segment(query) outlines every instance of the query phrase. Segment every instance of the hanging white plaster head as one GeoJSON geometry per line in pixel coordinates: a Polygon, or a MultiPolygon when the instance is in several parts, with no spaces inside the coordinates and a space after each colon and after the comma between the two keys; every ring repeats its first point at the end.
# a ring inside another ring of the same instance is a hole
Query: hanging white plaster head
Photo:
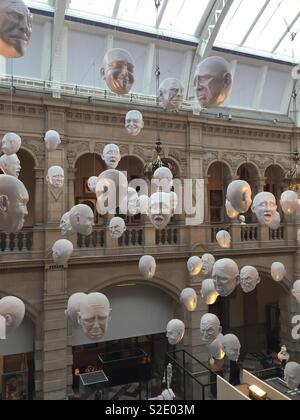
{"type": "Polygon", "coordinates": [[[197,306],[197,295],[194,289],[190,288],[186,288],[181,292],[180,299],[181,303],[183,304],[188,311],[193,312],[196,310],[197,306]]]}
{"type": "Polygon", "coordinates": [[[16,178],[9,175],[0,175],[0,229],[6,233],[15,233],[19,231],[23,228],[24,222],[24,218],[28,215],[27,206],[28,201],[29,197],[28,193],[24,185],[21,181],[16,178]]]}
{"type": "Polygon", "coordinates": [[[96,186],[98,181],[98,177],[97,176],[93,176],[88,179],[87,184],[89,191],[93,193],[96,193],[96,186]]]}
{"type": "Polygon", "coordinates": [[[294,297],[295,297],[299,304],[300,304],[300,280],[298,280],[294,283],[292,293],[294,297]]]}
{"type": "Polygon", "coordinates": [[[274,281],[279,282],[283,280],[286,275],[286,270],[284,265],[280,262],[274,262],[271,267],[271,275],[274,281]]]}
{"type": "Polygon", "coordinates": [[[107,330],[108,324],[110,318],[111,310],[109,301],[105,295],[101,293],[91,293],[83,297],[80,301],[80,310],[78,316],[78,322],[82,327],[83,331],[87,337],[93,341],[97,341],[101,339],[105,334],[107,330]]]}
{"type": "Polygon", "coordinates": [[[206,345],[206,348],[209,354],[213,359],[218,360],[223,360],[225,356],[225,353],[223,349],[223,345],[222,342],[223,338],[223,334],[219,334],[215,340],[213,342],[206,345]]]}
{"type": "Polygon", "coordinates": [[[1,0],[0,5],[0,55],[1,55],[7,58],[18,58],[24,56],[25,52],[30,40],[32,32],[32,15],[22,0],[1,0]]]}
{"type": "Polygon", "coordinates": [[[53,259],[55,264],[58,265],[66,265],[68,262],[74,250],[73,244],[69,241],[64,239],[62,239],[55,242],[52,248],[53,254],[53,259]]]}
{"type": "Polygon", "coordinates": [[[104,215],[108,213],[112,214],[116,214],[117,209],[123,201],[127,196],[128,190],[128,182],[126,177],[123,173],[119,171],[114,169],[110,169],[103,172],[99,175],[98,180],[96,187],[97,205],[97,210],[99,214],[104,215]]]}
{"type": "Polygon", "coordinates": [[[120,151],[118,146],[114,144],[109,144],[104,147],[103,152],[101,156],[105,163],[108,169],[116,169],[121,159],[121,156],[120,151]]]}
{"type": "Polygon", "coordinates": [[[213,267],[215,263],[215,259],[213,255],[211,254],[204,254],[201,258],[203,264],[202,267],[201,274],[205,275],[209,275],[212,273],[213,267]]]}
{"type": "Polygon", "coordinates": [[[282,362],[283,362],[283,361],[287,363],[288,361],[289,363],[290,358],[290,354],[289,354],[285,345],[284,344],[281,348],[280,352],[277,355],[279,361],[282,362]]]}
{"type": "Polygon", "coordinates": [[[281,222],[281,218],[279,212],[276,212],[273,219],[269,225],[268,225],[270,229],[275,230],[277,230],[280,226],[281,222]]]}
{"type": "Polygon", "coordinates": [[[185,333],[185,325],[182,321],[177,319],[172,319],[167,325],[166,332],[167,332],[166,336],[170,345],[175,345],[179,343],[183,338],[185,333]]]}
{"type": "Polygon", "coordinates": [[[143,128],[144,126],[143,116],[141,112],[136,110],[131,110],[126,114],[125,123],[125,127],[128,133],[132,136],[138,136],[143,128]]]}
{"type": "Polygon", "coordinates": [[[222,230],[218,232],[216,236],[216,239],[219,245],[222,249],[229,249],[231,246],[231,236],[228,231],[222,230]]]}
{"type": "Polygon", "coordinates": [[[56,150],[58,146],[61,142],[60,136],[58,132],[54,130],[50,130],[46,132],[45,135],[44,139],[46,148],[49,152],[54,151],[56,150]]]}
{"type": "Polygon", "coordinates": [[[206,344],[210,344],[214,342],[213,341],[217,339],[218,335],[222,332],[222,329],[219,318],[215,315],[210,313],[204,315],[201,319],[200,324],[200,333],[202,341],[206,344]]]}
{"type": "Polygon", "coordinates": [[[214,281],[215,288],[217,292],[220,296],[225,297],[229,296],[235,289],[238,284],[240,279],[239,274],[239,270],[237,264],[231,259],[221,259],[216,262],[213,269],[212,277],[214,281]]]}
{"type": "Polygon", "coordinates": [[[253,202],[252,207],[252,211],[256,216],[260,224],[264,224],[268,226],[273,222],[276,212],[277,208],[275,196],[271,193],[267,192],[261,192],[255,196],[253,202]]]}
{"type": "Polygon", "coordinates": [[[236,212],[241,213],[246,213],[250,207],[252,202],[252,193],[250,185],[245,181],[241,180],[237,180],[230,183],[227,189],[227,195],[226,197],[229,202],[233,208],[236,212]]]}
{"type": "Polygon", "coordinates": [[[298,207],[298,196],[296,192],[294,191],[289,190],[284,192],[283,192],[281,196],[280,203],[282,210],[284,214],[289,215],[294,213],[298,207]]]}
{"type": "Polygon", "coordinates": [[[184,93],[184,89],[181,83],[178,79],[174,78],[166,78],[160,85],[158,94],[159,94],[160,101],[164,109],[172,111],[179,111],[183,101],[184,93]]]}
{"type": "Polygon", "coordinates": [[[206,279],[202,282],[201,295],[204,301],[207,305],[214,305],[219,295],[216,291],[215,288],[213,279],[206,279]]]}
{"type": "Polygon", "coordinates": [[[153,185],[153,186],[157,191],[161,191],[166,193],[170,193],[173,185],[173,175],[170,169],[166,167],[162,166],[157,169],[154,173],[152,181],[153,185]]]}
{"type": "Polygon", "coordinates": [[[146,195],[140,195],[138,198],[137,204],[138,210],[139,213],[144,215],[148,215],[149,203],[150,198],[146,195]]]}
{"type": "Polygon", "coordinates": [[[105,55],[102,66],[100,71],[102,79],[104,80],[111,91],[117,94],[122,95],[129,93],[134,83],[134,61],[129,52],[123,49],[115,48],[108,51],[105,55]]]}
{"type": "Polygon", "coordinates": [[[230,361],[237,362],[239,359],[240,355],[241,345],[239,340],[238,337],[232,334],[228,334],[223,337],[222,341],[223,349],[226,355],[230,361]]]}
{"type": "Polygon", "coordinates": [[[232,80],[230,65],[224,58],[216,56],[207,58],[198,64],[194,77],[194,84],[196,91],[196,96],[199,103],[202,108],[219,107],[226,99],[231,88],[232,80]]]}
{"type": "Polygon", "coordinates": [[[188,260],[187,265],[187,267],[189,272],[192,277],[199,275],[202,269],[203,263],[202,259],[197,256],[193,256],[188,260]]]}
{"type": "Polygon", "coordinates": [[[72,234],[75,233],[70,223],[70,212],[67,212],[62,216],[59,227],[60,227],[62,236],[67,236],[72,234]]]}
{"type": "Polygon", "coordinates": [[[70,297],[68,301],[67,309],[65,312],[66,317],[71,320],[74,325],[74,326],[78,326],[78,314],[80,311],[80,304],[81,300],[87,296],[85,293],[75,293],[70,297]]]}
{"type": "Polygon", "coordinates": [[[109,225],[109,229],[111,237],[115,239],[122,237],[122,236],[126,230],[126,226],[125,222],[122,218],[118,217],[113,217],[115,218],[112,218],[109,225]]]}
{"type": "Polygon", "coordinates": [[[171,218],[172,214],[172,206],[171,197],[169,193],[161,192],[157,192],[152,194],[149,201],[149,214],[148,214],[150,221],[156,229],[161,230],[165,228],[169,222],[171,218]]]}
{"type": "Polygon", "coordinates": [[[284,379],[286,382],[288,387],[293,390],[299,388],[300,384],[300,364],[295,362],[290,362],[286,364],[284,372],[284,379]]]}
{"type": "Polygon", "coordinates": [[[248,293],[252,292],[260,282],[261,280],[258,272],[256,268],[252,266],[246,266],[241,269],[240,274],[240,284],[243,291],[243,292],[248,293]]]}
{"type": "Polygon", "coordinates": [[[0,314],[5,320],[5,336],[19,327],[21,324],[25,315],[25,306],[22,300],[16,297],[12,296],[6,296],[0,300],[0,314]]]}
{"type": "Polygon", "coordinates": [[[48,169],[47,180],[48,184],[55,189],[59,189],[63,188],[64,182],[64,171],[62,167],[58,166],[53,166],[48,169]]]}
{"type": "Polygon", "coordinates": [[[3,154],[0,158],[0,167],[2,170],[4,174],[13,176],[17,178],[19,178],[20,171],[21,169],[20,160],[19,160],[17,155],[15,154],[9,155],[3,154]]]}
{"type": "Polygon", "coordinates": [[[120,214],[121,214],[127,215],[128,214],[132,216],[137,214],[139,209],[138,206],[138,201],[139,199],[137,191],[133,188],[129,187],[127,191],[127,194],[120,204],[120,214]]]}
{"type": "Polygon", "coordinates": [[[246,219],[244,215],[240,215],[239,217],[239,221],[241,225],[246,225],[246,219]]]}
{"type": "Polygon", "coordinates": [[[155,275],[156,271],[156,263],[155,258],[149,255],[144,255],[146,256],[142,256],[139,261],[139,270],[142,275],[144,279],[148,280],[152,279],[155,275]]]}
{"type": "Polygon", "coordinates": [[[72,228],[75,232],[85,236],[89,236],[92,233],[94,224],[94,214],[92,210],[88,205],[80,204],[73,207],[70,211],[70,217],[69,217],[72,228]]]}
{"type": "Polygon", "coordinates": [[[2,152],[7,155],[11,155],[16,153],[19,151],[22,142],[20,136],[19,136],[15,133],[6,133],[2,139],[2,152]]]}
{"type": "Polygon", "coordinates": [[[231,219],[234,219],[238,217],[239,213],[239,212],[234,209],[230,202],[226,199],[226,203],[225,204],[227,216],[231,219]]]}

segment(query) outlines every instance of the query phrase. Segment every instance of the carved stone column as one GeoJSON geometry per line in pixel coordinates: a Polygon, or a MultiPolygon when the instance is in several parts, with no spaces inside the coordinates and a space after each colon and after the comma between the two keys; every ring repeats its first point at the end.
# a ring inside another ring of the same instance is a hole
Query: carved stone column
{"type": "Polygon", "coordinates": [[[43,201],[44,193],[44,181],[45,183],[44,169],[36,168],[34,169],[35,175],[35,202],[34,221],[34,225],[39,225],[43,224],[44,220],[44,199],[43,201]]]}
{"type": "Polygon", "coordinates": [[[67,198],[67,202],[68,212],[75,204],[75,189],[76,169],[72,168],[69,168],[68,171],[68,185],[67,198]]]}

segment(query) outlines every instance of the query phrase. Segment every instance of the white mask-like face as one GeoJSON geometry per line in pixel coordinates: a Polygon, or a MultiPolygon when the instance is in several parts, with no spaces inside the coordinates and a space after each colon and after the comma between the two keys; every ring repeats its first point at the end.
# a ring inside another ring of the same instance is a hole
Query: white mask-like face
{"type": "Polygon", "coordinates": [[[93,212],[89,206],[82,204],[73,207],[70,211],[70,223],[72,227],[75,232],[85,236],[89,236],[92,233],[94,224],[94,216],[93,212]]]}
{"type": "Polygon", "coordinates": [[[219,231],[216,236],[216,239],[219,245],[222,249],[229,249],[231,246],[231,238],[230,234],[226,231],[222,230],[223,231],[219,231]]]}
{"type": "Polygon", "coordinates": [[[279,262],[276,262],[272,264],[271,269],[271,275],[274,281],[279,282],[283,280],[286,274],[286,270],[284,265],[283,264],[279,262]]]}
{"type": "Polygon", "coordinates": [[[204,301],[207,305],[214,305],[219,295],[216,291],[215,288],[213,279],[205,279],[202,283],[201,295],[204,301]]]}
{"type": "Polygon", "coordinates": [[[55,189],[60,189],[63,187],[64,183],[64,169],[58,166],[52,166],[54,167],[50,167],[48,171],[47,180],[48,184],[55,189]]]}
{"type": "Polygon", "coordinates": [[[200,333],[202,341],[206,344],[210,344],[215,340],[216,340],[218,336],[222,331],[219,318],[213,314],[206,314],[201,318],[200,325],[200,333]]]}
{"type": "Polygon", "coordinates": [[[146,255],[142,257],[141,258],[139,262],[139,270],[145,280],[149,280],[153,278],[155,276],[156,270],[156,263],[155,259],[151,256],[150,255],[146,255]]]}
{"type": "Polygon", "coordinates": [[[5,134],[2,140],[2,152],[7,155],[11,155],[17,153],[19,150],[21,146],[21,139],[17,134],[13,133],[9,133],[5,134]]]}
{"type": "Polygon", "coordinates": [[[232,83],[232,77],[230,71],[230,66],[228,62],[221,57],[209,57],[201,62],[197,67],[194,78],[194,85],[196,89],[196,96],[201,107],[204,108],[218,107],[226,100],[232,83]]]}
{"type": "Polygon", "coordinates": [[[125,222],[122,218],[118,217],[114,217],[110,222],[109,228],[111,237],[115,239],[117,239],[121,237],[126,230],[126,227],[125,222]]]}
{"type": "Polygon", "coordinates": [[[19,231],[23,228],[24,223],[24,219],[28,214],[27,208],[27,204],[29,199],[28,193],[24,185],[21,181],[14,177],[7,175],[0,175],[0,230],[1,230],[7,233],[15,233],[19,231]]]}
{"type": "Polygon", "coordinates": [[[103,153],[101,157],[105,162],[108,169],[116,169],[121,159],[120,151],[118,146],[114,144],[109,144],[104,147],[103,153]]]}
{"type": "Polygon", "coordinates": [[[295,282],[293,288],[292,293],[294,297],[295,297],[299,304],[300,304],[300,280],[299,280],[295,282]]]}
{"type": "Polygon", "coordinates": [[[240,354],[241,345],[239,340],[236,336],[232,334],[228,334],[223,337],[222,342],[224,351],[226,355],[230,361],[236,362],[239,360],[240,354]]]}
{"type": "Polygon", "coordinates": [[[180,296],[180,300],[188,311],[192,312],[196,310],[197,306],[197,295],[194,289],[190,288],[187,288],[182,291],[180,296]]]}
{"type": "Polygon", "coordinates": [[[93,176],[89,178],[87,182],[88,188],[92,193],[96,193],[96,186],[98,181],[98,177],[97,176],[93,176]]]}
{"type": "Polygon", "coordinates": [[[107,330],[109,320],[111,311],[109,302],[106,296],[101,293],[91,293],[85,297],[84,296],[80,302],[80,310],[78,320],[79,323],[82,327],[83,331],[87,337],[93,341],[97,341],[101,339],[105,334],[107,330]]]}
{"type": "Polygon", "coordinates": [[[274,195],[268,192],[263,192],[256,195],[253,201],[252,210],[255,214],[259,222],[268,226],[271,224],[275,216],[277,208],[276,201],[274,195]]]}
{"type": "Polygon", "coordinates": [[[293,214],[296,210],[298,206],[298,197],[295,191],[285,191],[281,196],[280,204],[284,213],[284,214],[288,215],[293,214]]]}
{"type": "Polygon", "coordinates": [[[241,213],[246,213],[250,207],[252,202],[252,193],[250,185],[246,181],[240,180],[236,180],[229,184],[227,191],[227,200],[231,206],[236,212],[241,213]]]}
{"type": "Polygon", "coordinates": [[[204,254],[201,259],[203,264],[202,267],[201,274],[206,275],[204,276],[209,275],[212,273],[213,267],[215,263],[215,259],[213,255],[209,254],[204,254]]]}
{"type": "Polygon", "coordinates": [[[225,204],[227,216],[231,219],[236,219],[239,214],[239,212],[235,210],[231,204],[227,199],[225,204]]]}
{"type": "Polygon", "coordinates": [[[152,183],[153,187],[151,188],[155,188],[156,191],[161,191],[166,193],[170,193],[173,185],[173,175],[170,169],[166,167],[159,167],[154,173],[152,183]]]}
{"type": "Polygon", "coordinates": [[[131,136],[135,136],[139,135],[144,126],[143,116],[140,111],[132,110],[127,113],[125,121],[125,126],[127,131],[131,136]]]}
{"type": "Polygon", "coordinates": [[[44,138],[46,149],[51,152],[56,150],[58,146],[61,142],[60,136],[58,132],[54,130],[50,130],[48,131],[47,131],[44,138]]]}
{"type": "Polygon", "coordinates": [[[122,202],[126,199],[128,191],[128,182],[126,176],[121,172],[114,169],[110,169],[103,172],[99,175],[98,180],[96,187],[97,205],[97,210],[99,214],[104,215],[108,213],[115,214],[117,210],[117,207],[120,207],[122,202]]]}
{"type": "Polygon", "coordinates": [[[13,331],[19,327],[22,322],[25,315],[25,305],[20,299],[13,296],[8,296],[0,299],[0,314],[5,320],[5,334],[13,331]]]}
{"type": "Polygon", "coordinates": [[[175,345],[177,344],[183,339],[185,331],[185,327],[184,323],[180,320],[177,319],[173,319],[168,323],[167,328],[167,333],[166,335],[168,339],[169,344],[171,345],[175,345]]]}
{"type": "Polygon", "coordinates": [[[70,212],[66,212],[62,217],[60,223],[61,235],[64,236],[70,235],[74,233],[74,231],[70,223],[70,212]]]}
{"type": "Polygon", "coordinates": [[[138,194],[134,188],[129,187],[128,190],[127,195],[123,200],[120,206],[120,213],[123,214],[136,215],[138,212],[138,198],[139,200],[138,194]]]}
{"type": "Polygon", "coordinates": [[[168,78],[163,81],[159,88],[159,96],[163,107],[168,110],[174,111],[178,111],[182,105],[184,93],[184,89],[180,81],[174,78],[168,78]]]}
{"type": "Polygon", "coordinates": [[[126,50],[122,49],[115,48],[108,51],[104,58],[103,63],[101,70],[101,75],[103,80],[105,80],[107,85],[111,91],[117,94],[122,95],[129,93],[134,83],[134,64],[133,60],[131,56],[126,50]]]}
{"type": "Polygon", "coordinates": [[[149,217],[150,221],[156,229],[161,230],[165,228],[169,222],[171,218],[172,214],[172,209],[171,198],[170,194],[162,192],[158,192],[151,195],[149,202],[149,217]]]}
{"type": "Polygon", "coordinates": [[[300,384],[300,364],[294,362],[290,362],[286,364],[284,374],[284,378],[286,382],[288,387],[293,390],[298,388],[300,384]]]}
{"type": "Polygon", "coordinates": [[[275,230],[277,230],[280,226],[281,222],[281,218],[279,213],[277,212],[276,212],[273,219],[269,225],[268,225],[270,229],[275,230]]]}
{"type": "Polygon", "coordinates": [[[70,241],[63,239],[55,242],[52,249],[53,253],[53,259],[55,264],[60,265],[66,265],[72,254],[74,249],[73,245],[70,241]]]}
{"type": "Polygon", "coordinates": [[[219,334],[215,340],[211,343],[206,345],[206,348],[210,356],[216,360],[223,360],[225,356],[225,355],[222,344],[223,334],[219,334]]]}
{"type": "Polygon", "coordinates": [[[0,167],[4,173],[4,174],[14,176],[14,177],[19,178],[19,176],[21,168],[20,161],[15,153],[11,155],[2,155],[0,158],[0,167]]]}
{"type": "Polygon", "coordinates": [[[220,296],[225,297],[229,296],[235,289],[239,281],[239,270],[237,264],[233,260],[229,259],[221,259],[215,263],[213,270],[212,277],[214,281],[215,288],[217,292],[220,296]]]}
{"type": "Polygon", "coordinates": [[[241,269],[240,274],[240,284],[242,289],[245,293],[249,293],[253,291],[260,282],[260,279],[259,274],[255,267],[250,266],[246,266],[241,269]]]}
{"type": "Polygon", "coordinates": [[[78,326],[78,314],[80,311],[80,304],[81,300],[87,296],[85,293],[75,293],[69,298],[68,303],[67,309],[65,312],[66,316],[72,321],[75,326],[78,326]]]}
{"type": "Polygon", "coordinates": [[[193,256],[188,260],[187,265],[188,270],[191,276],[195,276],[199,275],[202,269],[202,265],[203,265],[202,259],[196,256],[193,256]]]}

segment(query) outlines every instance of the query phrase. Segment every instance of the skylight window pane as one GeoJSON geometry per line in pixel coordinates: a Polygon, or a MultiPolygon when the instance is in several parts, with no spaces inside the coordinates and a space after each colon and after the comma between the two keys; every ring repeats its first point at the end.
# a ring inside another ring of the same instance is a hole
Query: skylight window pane
{"type": "Polygon", "coordinates": [[[284,39],[275,52],[277,54],[285,55],[292,58],[299,62],[300,58],[300,16],[297,21],[294,25],[295,26],[291,27],[289,33],[286,35],[284,39]]]}
{"type": "Polygon", "coordinates": [[[85,14],[87,14],[91,16],[95,15],[109,17],[112,15],[114,8],[115,4],[115,0],[71,0],[71,2],[69,8],[71,10],[81,12],[85,14]]]}
{"type": "Polygon", "coordinates": [[[154,1],[144,0],[122,0],[119,9],[117,17],[120,21],[125,21],[147,26],[155,27],[156,21],[156,10],[154,1]]]}

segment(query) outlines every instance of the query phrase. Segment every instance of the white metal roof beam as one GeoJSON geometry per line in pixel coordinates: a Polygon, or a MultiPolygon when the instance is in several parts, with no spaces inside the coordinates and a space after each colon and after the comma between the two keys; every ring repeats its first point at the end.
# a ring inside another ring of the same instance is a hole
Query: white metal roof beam
{"type": "Polygon", "coordinates": [[[156,24],[158,29],[161,24],[163,17],[169,2],[169,0],[165,0],[162,5],[157,18],[157,22],[156,24]]]}
{"type": "Polygon", "coordinates": [[[270,2],[270,0],[266,0],[264,5],[263,5],[261,9],[254,20],[248,31],[244,37],[240,44],[240,46],[243,46],[247,40],[251,33],[254,28],[269,4],[270,2]]]}
{"type": "Polygon", "coordinates": [[[276,52],[276,51],[279,47],[282,42],[290,31],[291,31],[293,27],[296,23],[300,16],[300,12],[299,12],[294,19],[290,25],[289,25],[284,33],[279,40],[275,46],[272,51],[272,53],[276,52]]]}
{"type": "Polygon", "coordinates": [[[112,14],[112,18],[115,19],[116,19],[118,14],[121,2],[121,0],[116,0],[112,14]]]}

